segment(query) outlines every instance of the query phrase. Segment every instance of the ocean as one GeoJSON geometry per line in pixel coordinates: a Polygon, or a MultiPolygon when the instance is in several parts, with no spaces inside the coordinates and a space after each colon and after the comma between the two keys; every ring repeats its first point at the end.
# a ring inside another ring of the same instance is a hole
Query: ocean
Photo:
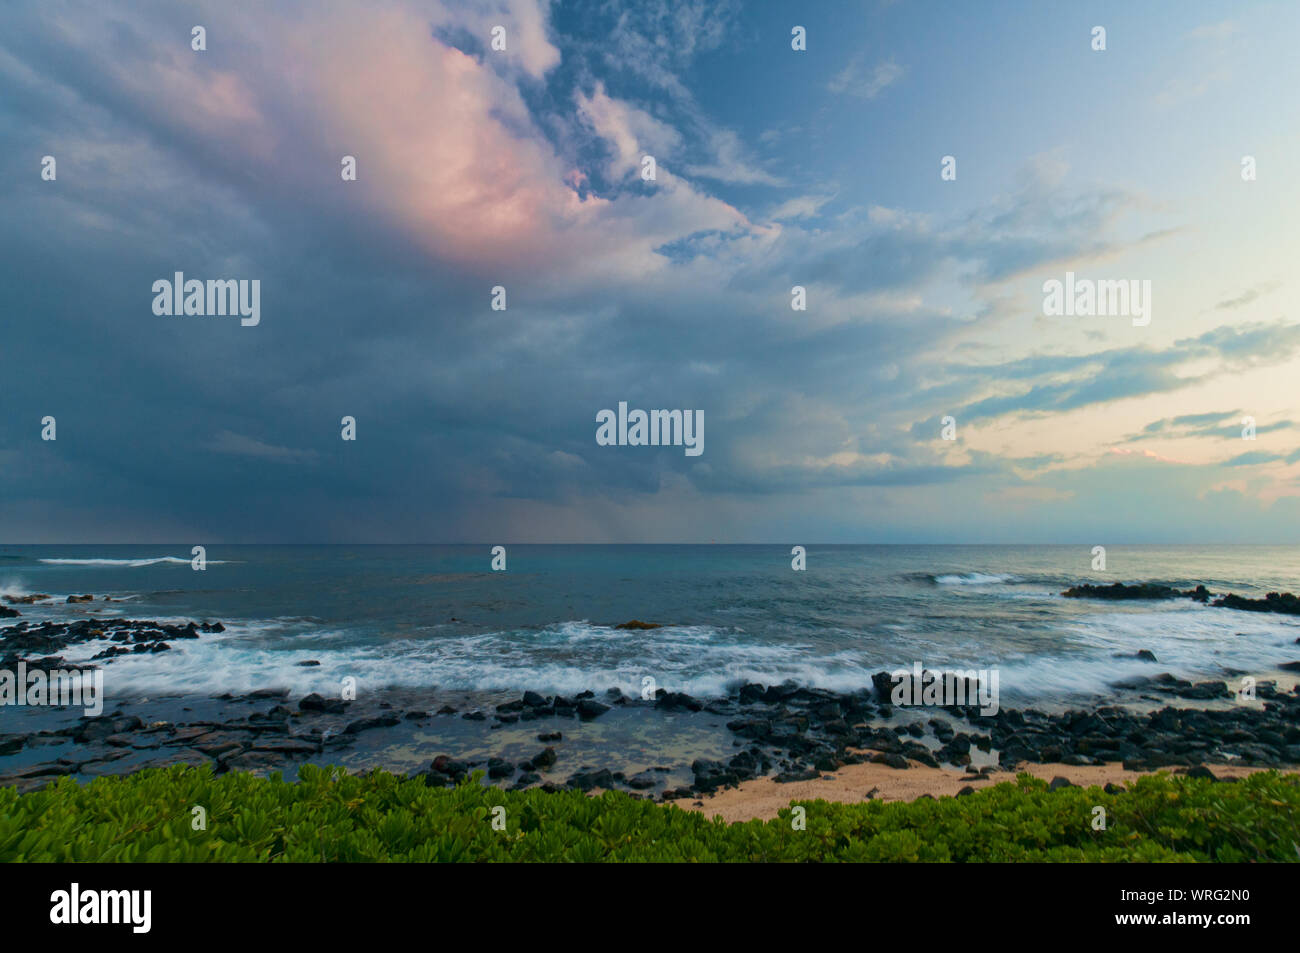
{"type": "MultiPolygon", "coordinates": [[[[1002,703],[1054,709],[1097,701],[1116,680],[1154,673],[1151,663],[1129,657],[1142,648],[1155,654],[1159,671],[1195,680],[1267,671],[1293,658],[1300,618],[1211,607],[1190,601],[1118,602],[1062,598],[1061,590],[1080,583],[1150,582],[1258,597],[1269,591],[1300,591],[1300,548],[1268,546],[1108,546],[1106,572],[1094,572],[1090,546],[807,545],[806,571],[792,570],[791,545],[506,545],[506,571],[491,571],[491,544],[387,546],[207,546],[207,569],[194,571],[188,546],[0,546],[0,595],[51,594],[55,603],[19,606],[25,620],[108,617],[224,623],[226,632],[174,643],[168,652],[118,657],[105,667],[110,698],[211,695],[277,688],[336,695],[342,678],[355,678],[360,691],[412,689],[466,692],[600,693],[612,687],[637,696],[649,676],[660,688],[711,698],[742,682],[794,683],[844,692],[869,687],[872,673],[909,667],[999,669],[1002,703]],[[633,618],[663,626],[641,631],[614,628],[633,618]],[[95,603],[66,604],[69,594],[94,594],[95,603]]],[[[91,641],[65,652],[69,664],[86,660],[103,646],[91,641]]]]}

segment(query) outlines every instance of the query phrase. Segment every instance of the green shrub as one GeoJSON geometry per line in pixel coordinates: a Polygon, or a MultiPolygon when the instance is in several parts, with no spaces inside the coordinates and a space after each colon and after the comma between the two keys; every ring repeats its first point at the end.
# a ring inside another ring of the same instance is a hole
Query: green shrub
{"type": "Polygon", "coordinates": [[[590,798],[580,792],[506,791],[471,781],[447,790],[379,771],[358,778],[338,769],[302,767],[297,784],[236,772],[214,777],[208,769],[180,766],[79,783],[67,777],[28,795],[0,787],[0,861],[19,861],[416,861],[615,861],[784,862],[823,861],[1300,861],[1300,778],[1265,771],[1231,784],[1161,774],[1140,779],[1120,793],[1074,787],[1049,792],[1047,784],[1028,775],[965,797],[890,803],[800,802],[806,811],[806,830],[793,830],[789,808],[776,820],[733,823],[614,792],[590,798]],[[191,810],[198,805],[206,809],[207,830],[193,830],[191,810]],[[1107,830],[1092,829],[1093,807],[1106,809],[1107,830]],[[505,831],[494,829],[492,808],[504,806],[505,831]]]}

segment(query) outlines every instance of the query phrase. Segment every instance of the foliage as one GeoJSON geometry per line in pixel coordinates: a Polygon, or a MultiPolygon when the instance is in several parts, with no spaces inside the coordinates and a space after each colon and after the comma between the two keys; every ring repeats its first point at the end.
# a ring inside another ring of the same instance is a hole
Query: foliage
{"type": "Polygon", "coordinates": [[[615,792],[590,797],[578,791],[506,791],[471,780],[449,789],[379,771],[354,777],[337,768],[302,767],[297,783],[234,772],[215,777],[208,768],[174,766],[80,784],[68,777],[27,795],[0,787],[0,861],[350,862],[355,861],[598,861],[795,862],[818,861],[1300,861],[1300,778],[1265,771],[1231,784],[1169,775],[1143,777],[1119,793],[1073,786],[1054,791],[1030,775],[964,797],[887,803],[804,802],[807,829],[795,830],[789,808],[777,820],[734,823],[615,792]],[[1106,830],[1092,829],[1095,806],[1106,809],[1106,830]],[[206,829],[194,830],[195,806],[206,811],[206,829]],[[493,827],[496,806],[505,807],[503,831],[493,827]]]}

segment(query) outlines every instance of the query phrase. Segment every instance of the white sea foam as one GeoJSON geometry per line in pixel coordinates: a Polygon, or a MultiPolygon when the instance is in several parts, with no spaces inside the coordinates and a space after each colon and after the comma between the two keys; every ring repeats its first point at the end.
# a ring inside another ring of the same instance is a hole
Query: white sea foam
{"type": "MultiPolygon", "coordinates": [[[[171,652],[119,656],[106,665],[106,689],[112,695],[242,692],[265,687],[289,687],[294,694],[337,692],[342,677],[354,677],[363,691],[390,687],[456,690],[535,690],[566,693],[618,687],[631,696],[641,693],[643,676],[653,676],[658,687],[704,696],[724,694],[730,684],[751,680],[777,682],[787,679],[846,690],[867,684],[871,672],[853,652],[814,658],[803,645],[747,645],[735,634],[701,626],[666,627],[649,633],[633,633],[573,620],[541,629],[384,641],[341,638],[338,631],[318,629],[303,631],[275,622],[227,624],[227,632],[170,642],[171,652]],[[320,661],[320,666],[302,667],[306,660],[320,661]]],[[[68,651],[68,662],[81,662],[108,645],[98,639],[68,651]]]]}
{"type": "Polygon", "coordinates": [[[934,581],[941,585],[997,585],[1018,581],[1018,577],[1012,574],[994,573],[971,572],[962,574],[947,574],[934,576],[934,581]]]}
{"type": "MultiPolygon", "coordinates": [[[[170,556],[159,556],[153,557],[132,559],[114,558],[40,558],[39,562],[50,565],[101,566],[108,567],[123,567],[134,568],[159,564],[190,565],[192,559],[170,556]]],[[[205,564],[210,565],[222,564],[227,561],[207,559],[205,564]]]]}
{"type": "Polygon", "coordinates": [[[10,596],[19,597],[32,594],[21,580],[6,579],[0,582],[0,600],[5,596],[10,596]]]}
{"type": "MultiPolygon", "coordinates": [[[[829,643],[794,636],[779,642],[759,641],[738,627],[672,626],[635,633],[576,619],[539,628],[463,634],[458,627],[436,626],[419,637],[395,638],[319,625],[296,618],[226,623],[227,632],[170,642],[171,651],[117,657],[105,666],[105,686],[110,695],[244,692],[266,687],[287,687],[296,695],[337,693],[342,678],[353,677],[364,692],[393,687],[465,691],[526,690],[568,694],[617,687],[630,696],[640,695],[643,677],[653,677],[657,687],[704,697],[723,695],[738,682],[777,683],[787,681],[845,692],[870,686],[872,675],[919,657],[929,668],[999,668],[1004,703],[1050,705],[1080,696],[1110,694],[1114,681],[1166,672],[1194,680],[1223,677],[1230,668],[1255,674],[1292,659],[1300,621],[1189,604],[1151,611],[1109,611],[1062,622],[1037,639],[1020,641],[1015,651],[974,635],[957,645],[917,633],[901,633],[886,639],[837,637],[829,643]],[[1140,648],[1155,652],[1158,664],[1132,658],[1140,648]]],[[[72,647],[66,654],[70,663],[82,663],[108,645],[99,640],[72,647]]]]}
{"type": "Polygon", "coordinates": [[[1277,615],[1252,614],[1188,603],[1151,611],[1119,611],[1098,613],[1061,625],[1067,643],[1059,650],[1010,658],[1002,665],[1001,694],[1013,703],[1062,700],[1081,695],[1108,695],[1116,682],[1167,673],[1193,681],[1218,680],[1234,681],[1229,671],[1258,675],[1296,657],[1293,643],[1300,631],[1300,620],[1277,615]],[[1156,663],[1132,657],[1141,649],[1153,652],[1156,663]]]}

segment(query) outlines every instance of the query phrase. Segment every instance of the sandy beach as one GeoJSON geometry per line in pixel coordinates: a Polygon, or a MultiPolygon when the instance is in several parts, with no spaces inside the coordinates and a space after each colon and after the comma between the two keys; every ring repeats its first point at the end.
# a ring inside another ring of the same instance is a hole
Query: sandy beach
{"type": "MultiPolygon", "coordinates": [[[[1014,781],[1018,772],[998,771],[977,779],[962,773],[912,762],[907,770],[901,770],[877,763],[850,764],[814,780],[779,784],[769,777],[753,779],[701,799],[682,799],[672,802],[681,808],[723,818],[727,822],[774,818],[793,801],[821,799],[844,803],[856,803],[868,800],[911,801],[926,795],[934,797],[955,796],[967,786],[980,790],[1003,782],[1014,781]]],[[[1131,771],[1116,762],[1103,765],[1075,766],[1056,763],[1025,764],[1018,770],[1049,781],[1061,776],[1078,786],[1103,786],[1108,783],[1121,784],[1155,771],[1131,771]]],[[[1210,769],[1218,778],[1240,778],[1266,768],[1248,766],[1214,765],[1210,769]]],[[[1297,767],[1280,769],[1287,773],[1300,771],[1297,767]]]]}

